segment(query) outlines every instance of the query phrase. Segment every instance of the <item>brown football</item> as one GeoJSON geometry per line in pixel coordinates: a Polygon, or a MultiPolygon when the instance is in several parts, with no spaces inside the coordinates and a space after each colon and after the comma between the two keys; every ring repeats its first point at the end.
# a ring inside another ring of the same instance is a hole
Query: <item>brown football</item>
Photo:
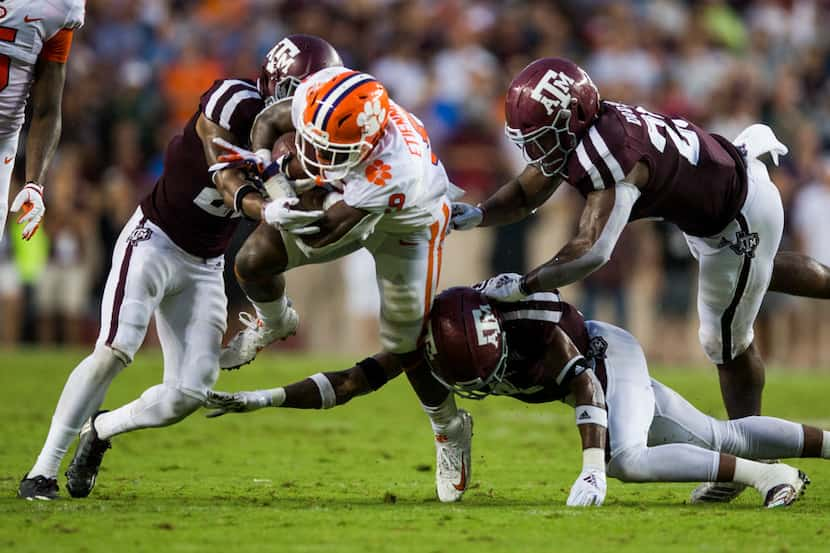
{"type": "MultiPolygon", "coordinates": [[[[286,169],[287,176],[294,179],[301,178],[307,178],[308,176],[304,170],[297,156],[297,151],[295,139],[296,133],[292,131],[284,134],[279,137],[272,148],[272,159],[276,159],[284,155],[289,154],[293,156],[286,169]]],[[[308,170],[314,170],[310,166],[308,170]]]]}

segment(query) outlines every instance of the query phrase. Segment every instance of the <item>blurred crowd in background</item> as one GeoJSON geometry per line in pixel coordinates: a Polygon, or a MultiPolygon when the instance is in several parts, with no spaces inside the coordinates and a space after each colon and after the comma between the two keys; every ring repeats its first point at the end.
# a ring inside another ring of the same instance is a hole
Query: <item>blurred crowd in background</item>
{"type": "MultiPolygon", "coordinates": [[[[656,1],[296,0],[88,0],[86,26],[77,34],[70,59],[62,141],[48,180],[46,226],[30,244],[22,244],[13,221],[0,248],[0,338],[5,345],[91,342],[97,332],[99,302],[116,234],[160,174],[165,146],[196,109],[199,96],[217,79],[229,76],[254,78],[266,51],[283,36],[296,31],[323,36],[339,50],[348,66],[371,72],[385,84],[396,101],[422,118],[453,181],[467,191],[467,201],[480,201],[523,167],[520,154],[503,136],[503,95],[512,76],[536,57],[572,57],[586,68],[605,98],[646,105],[652,110],[690,119],[712,131],[733,139],[744,127],[759,120],[771,125],[791,152],[771,173],[783,196],[787,219],[783,248],[800,250],[830,265],[830,36],[823,29],[830,20],[830,8],[821,0],[656,1]]],[[[664,363],[697,363],[704,360],[696,336],[696,266],[679,231],[662,223],[640,222],[629,227],[610,264],[583,283],[567,288],[564,295],[586,313],[631,328],[653,356],[664,363]]],[[[324,350],[375,348],[374,276],[364,257],[357,256],[324,268],[303,268],[300,278],[289,275],[289,293],[300,307],[302,331],[289,347],[324,350]]],[[[527,222],[493,231],[455,232],[446,239],[442,286],[470,283],[501,271],[521,272],[552,256],[572,233],[582,200],[565,188],[527,222]]],[[[820,367],[830,362],[830,309],[821,303],[770,295],[756,329],[763,349],[772,362],[788,366],[820,367]]],[[[226,277],[233,312],[247,308],[230,271],[226,277]]]]}

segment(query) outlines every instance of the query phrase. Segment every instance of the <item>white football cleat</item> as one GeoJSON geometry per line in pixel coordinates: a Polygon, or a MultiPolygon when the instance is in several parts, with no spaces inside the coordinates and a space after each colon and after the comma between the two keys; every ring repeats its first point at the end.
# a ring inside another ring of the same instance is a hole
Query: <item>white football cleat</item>
{"type": "Polygon", "coordinates": [[[799,470],[783,463],[770,465],[763,479],[763,483],[757,487],[764,499],[764,507],[769,508],[785,507],[792,504],[801,497],[810,481],[806,474],[799,470]]]}
{"type": "Polygon", "coordinates": [[[471,475],[471,444],[473,432],[473,418],[466,410],[459,410],[444,433],[435,435],[436,455],[436,487],[440,502],[455,502],[460,500],[467,488],[471,475]]]}
{"type": "Polygon", "coordinates": [[[704,482],[697,486],[692,492],[690,498],[690,503],[694,504],[703,503],[726,503],[730,502],[743,492],[747,487],[746,485],[734,482],[704,482]]]}
{"type": "Polygon", "coordinates": [[[239,320],[245,326],[220,352],[220,368],[226,370],[236,369],[254,360],[259,351],[275,341],[284,339],[295,334],[299,323],[299,316],[289,301],[281,321],[276,325],[266,326],[264,322],[248,313],[240,313],[239,320]]]}

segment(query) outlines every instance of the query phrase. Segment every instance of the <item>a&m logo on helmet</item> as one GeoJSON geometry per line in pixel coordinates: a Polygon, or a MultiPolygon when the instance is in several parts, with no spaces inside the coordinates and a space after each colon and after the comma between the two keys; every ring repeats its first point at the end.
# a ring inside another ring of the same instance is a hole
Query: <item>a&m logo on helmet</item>
{"type": "Polygon", "coordinates": [[[478,345],[482,346],[489,344],[499,347],[500,326],[498,320],[492,311],[492,307],[488,305],[481,305],[480,308],[472,310],[476,332],[478,345]]]}
{"type": "Polygon", "coordinates": [[[553,114],[555,108],[568,108],[572,101],[572,97],[570,93],[570,87],[576,82],[571,77],[564,73],[548,69],[531,92],[531,98],[542,104],[545,108],[548,115],[553,114]]]}
{"type": "Polygon", "coordinates": [[[277,73],[279,72],[286,73],[294,62],[296,57],[300,52],[300,48],[295,45],[290,39],[284,38],[273,47],[266,57],[267,61],[267,70],[271,73],[277,73]]]}

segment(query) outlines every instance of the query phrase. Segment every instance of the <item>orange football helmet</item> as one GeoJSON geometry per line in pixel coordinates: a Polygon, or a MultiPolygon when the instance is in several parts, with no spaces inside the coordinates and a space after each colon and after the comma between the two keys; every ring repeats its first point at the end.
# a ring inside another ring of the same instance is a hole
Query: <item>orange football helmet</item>
{"type": "Polygon", "coordinates": [[[308,89],[301,115],[302,120],[296,134],[296,141],[298,156],[306,173],[325,182],[341,179],[353,168],[364,160],[381,138],[389,119],[389,98],[385,87],[369,74],[353,71],[344,71],[308,89]]]}

